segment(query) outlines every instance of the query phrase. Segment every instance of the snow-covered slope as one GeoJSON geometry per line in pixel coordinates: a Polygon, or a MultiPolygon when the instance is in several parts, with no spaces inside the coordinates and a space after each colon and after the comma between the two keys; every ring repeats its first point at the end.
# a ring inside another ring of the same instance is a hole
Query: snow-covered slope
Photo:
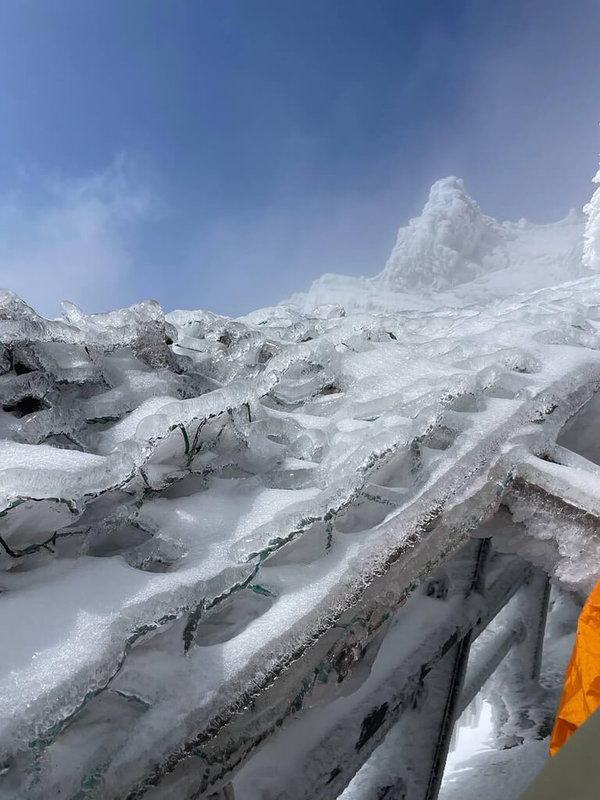
{"type": "Polygon", "coordinates": [[[588,272],[581,262],[584,218],[573,211],[563,220],[550,225],[535,225],[525,221],[500,223],[484,214],[466,192],[461,179],[449,177],[434,183],[421,215],[399,230],[396,243],[383,270],[372,278],[326,275],[314,282],[307,293],[294,295],[288,302],[308,312],[323,304],[338,304],[348,310],[386,311],[409,309],[431,309],[443,306],[459,306],[506,297],[514,293],[532,291],[579,277],[588,272]]]}

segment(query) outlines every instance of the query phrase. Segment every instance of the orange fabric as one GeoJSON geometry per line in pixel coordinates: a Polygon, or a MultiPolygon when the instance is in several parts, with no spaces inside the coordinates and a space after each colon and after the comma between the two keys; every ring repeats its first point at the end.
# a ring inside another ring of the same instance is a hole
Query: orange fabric
{"type": "Polygon", "coordinates": [[[575,643],[569,664],[567,668],[563,690],[550,744],[550,755],[553,756],[582,723],[600,706],[600,583],[599,581],[585,603],[579,618],[575,643]]]}

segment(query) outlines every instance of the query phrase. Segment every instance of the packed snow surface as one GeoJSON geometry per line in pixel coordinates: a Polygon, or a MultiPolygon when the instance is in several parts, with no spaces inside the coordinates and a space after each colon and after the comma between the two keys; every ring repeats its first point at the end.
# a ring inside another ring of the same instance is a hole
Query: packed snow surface
{"type": "MultiPolygon", "coordinates": [[[[120,797],[180,747],[229,695],[269,673],[293,647],[304,646],[325,618],[334,618],[352,592],[367,582],[410,531],[409,520],[429,511],[438,486],[447,486],[437,503],[467,494],[511,448],[540,433],[539,421],[559,391],[600,380],[600,279],[581,264],[583,222],[573,215],[555,225],[501,224],[483,215],[456,178],[436,183],[421,217],[402,229],[384,272],[372,279],[322,280],[292,303],[231,319],[204,311],[175,311],[166,315],[152,300],[108,314],[87,315],[65,302],[60,320],[43,319],[10,291],[0,294],[0,558],[0,634],[3,656],[0,662],[0,797],[120,797]]],[[[596,543],[584,545],[568,530],[552,565],[557,576],[580,588],[595,577],[596,543]]],[[[532,454],[533,465],[550,480],[549,463],[532,454]]],[[[563,463],[568,478],[578,467],[563,463]]]]}

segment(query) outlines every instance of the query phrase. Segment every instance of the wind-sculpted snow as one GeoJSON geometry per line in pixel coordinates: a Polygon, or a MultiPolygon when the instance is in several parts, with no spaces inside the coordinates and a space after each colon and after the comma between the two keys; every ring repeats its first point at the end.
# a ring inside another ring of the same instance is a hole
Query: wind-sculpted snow
{"type": "MultiPolygon", "coordinates": [[[[8,291],[0,297],[0,389],[3,412],[0,416],[0,632],[3,654],[0,663],[0,797],[138,797],[189,752],[199,730],[215,730],[314,642],[389,564],[426,537],[438,518],[450,527],[449,548],[495,508],[518,466],[534,461],[540,471],[558,428],[600,383],[600,282],[594,277],[478,307],[346,315],[333,305],[308,315],[289,307],[265,309],[236,320],[201,311],[176,311],[164,316],[157,303],[147,302],[109,314],[88,316],[66,303],[61,320],[45,320],[8,291]]],[[[568,552],[572,586],[591,580],[589,549],[574,547],[575,528],[563,550],[558,540],[551,568],[560,576],[568,552]]],[[[532,501],[526,492],[515,499],[526,521],[532,501]]],[[[565,477],[576,465],[563,459],[565,477]]]]}

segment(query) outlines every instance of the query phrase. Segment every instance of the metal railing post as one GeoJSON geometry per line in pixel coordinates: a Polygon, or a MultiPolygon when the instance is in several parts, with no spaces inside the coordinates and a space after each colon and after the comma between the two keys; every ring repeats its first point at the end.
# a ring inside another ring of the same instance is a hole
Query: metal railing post
{"type": "MultiPolygon", "coordinates": [[[[411,800],[436,800],[439,792],[459,706],[459,702],[466,671],[472,635],[470,631],[452,645],[441,660],[427,673],[423,675],[422,694],[416,699],[415,709],[407,712],[388,736],[391,741],[385,743],[388,756],[392,755],[392,743],[396,758],[404,763],[403,774],[389,785],[379,786],[387,793],[377,795],[392,800],[400,800],[405,797],[411,800]]],[[[453,576],[455,582],[464,587],[465,599],[474,593],[485,594],[485,571],[490,549],[489,540],[473,543],[474,557],[465,561],[453,576]]]]}

